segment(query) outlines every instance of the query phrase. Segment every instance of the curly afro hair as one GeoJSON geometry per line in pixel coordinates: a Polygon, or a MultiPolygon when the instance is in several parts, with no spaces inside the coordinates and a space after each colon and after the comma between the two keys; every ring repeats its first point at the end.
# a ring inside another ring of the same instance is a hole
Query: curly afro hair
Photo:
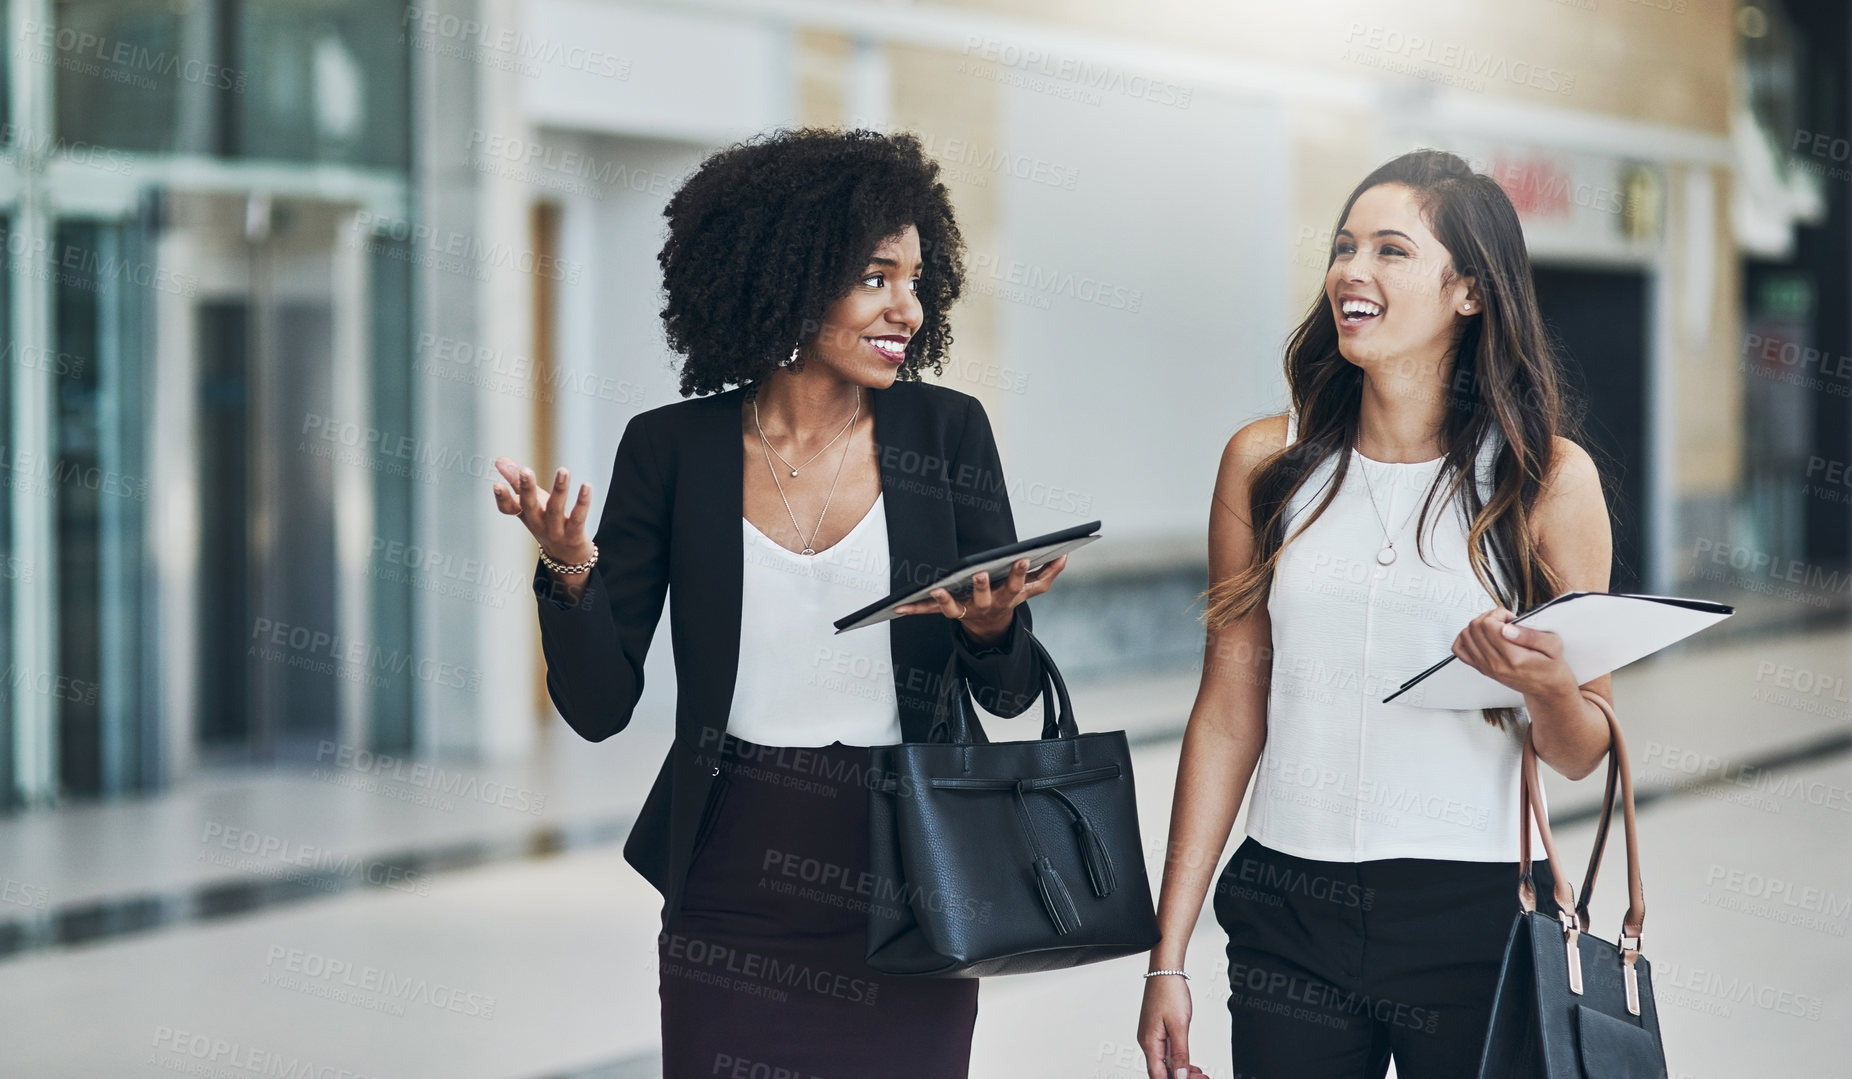
{"type": "Polygon", "coordinates": [[[709,156],[672,197],[664,211],[670,233],[658,257],[667,301],[661,312],[669,345],[682,356],[680,394],[717,393],[734,384],[749,385],[749,394],[799,342],[815,336],[827,308],[855,285],[877,245],[912,225],[917,229],[925,268],[917,288],[923,319],[896,377],[918,380],[924,367],[939,375],[952,338],[947,313],[963,289],[963,243],[938,167],[915,136],[867,130],[783,129],[727,147],[709,156]]]}

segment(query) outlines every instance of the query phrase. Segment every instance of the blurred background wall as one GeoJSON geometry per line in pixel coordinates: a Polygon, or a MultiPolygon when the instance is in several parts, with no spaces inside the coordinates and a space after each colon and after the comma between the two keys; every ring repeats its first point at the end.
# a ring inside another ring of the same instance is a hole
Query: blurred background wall
{"type": "MultiPolygon", "coordinates": [[[[655,1079],[658,897],[620,852],[672,729],[673,662],[659,630],[635,722],[622,738],[587,745],[554,714],[543,685],[527,532],[493,507],[490,461],[504,454],[542,473],[564,464],[603,499],[618,438],[631,416],[679,399],[658,316],[662,206],[704,154],[783,125],[852,125],[915,132],[944,167],[966,240],[968,282],[943,383],[981,398],[995,426],[1021,535],[1101,519],[1104,531],[1034,609],[1087,729],[1125,729],[1136,754],[1148,871],[1159,873],[1179,742],[1197,685],[1210,492],[1222,447],[1238,427],[1285,406],[1281,348],[1317,297],[1342,199],[1378,163],[1415,146],[1451,148],[1500,180],[1521,214],[1542,306],[1585,407],[1583,439],[1613,486],[1614,589],[1712,597],[1737,605],[1734,619],[1614,679],[1635,762],[1654,924],[1646,933],[1675,1079],[1843,1074],[1852,867],[1843,856],[1852,801],[1852,268],[1849,14],[1844,0],[1062,0],[0,0],[0,976],[0,1074],[97,1076],[305,1060],[362,1075],[655,1079]],[[360,992],[333,971],[390,981],[400,992],[360,992]],[[455,989],[439,1005],[406,986],[455,989]]],[[[1137,957],[1043,978],[987,980],[972,1074],[1137,1079],[1137,957]]],[[[1227,964],[1208,925],[1193,938],[1198,1055],[1225,1076],[1227,964]]],[[[1567,851],[1586,849],[1599,785],[1546,773],[1550,811],[1567,851]]],[[[1594,911],[1601,934],[1619,922],[1618,867],[1594,911]]]]}
{"type": "MultiPolygon", "coordinates": [[[[856,3],[736,0],[436,0],[9,0],[0,217],[5,239],[1,624],[0,799],[13,808],[150,791],[206,768],[310,760],[327,741],[440,760],[516,757],[563,731],[546,700],[527,580],[532,544],[492,507],[488,462],[503,453],[543,471],[561,463],[602,492],[625,420],[677,397],[656,314],[661,208],[688,169],[713,148],[785,124],[855,125],[917,132],[944,166],[970,249],[949,384],[981,397],[995,422],[1023,535],[1099,518],[1108,537],[1077,559],[1044,616],[1082,678],[1195,664],[1208,497],[1221,446],[1239,425],[1284,406],[1281,344],[1315,297],[1342,198],[1373,165],[1416,145],[1452,148],[1501,179],[1522,213],[1546,313],[1590,402],[1586,439],[1616,476],[1616,589],[1715,595],[1743,605],[1745,627],[1845,615],[1848,431],[1846,10],[1810,0],[1257,5],[1086,2],[856,3]]],[[[665,716],[673,681],[666,639],[651,654],[648,714],[665,716]]]]}

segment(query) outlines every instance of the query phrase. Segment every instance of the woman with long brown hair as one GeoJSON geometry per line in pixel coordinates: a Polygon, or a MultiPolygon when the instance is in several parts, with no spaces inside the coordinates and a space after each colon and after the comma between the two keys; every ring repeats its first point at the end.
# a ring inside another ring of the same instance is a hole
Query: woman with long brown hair
{"type": "MultiPolygon", "coordinates": [[[[1138,1035],[1153,1079],[1191,1073],[1186,950],[1219,857],[1252,780],[1246,837],[1217,878],[1212,910],[1225,931],[1234,1070],[1245,1079],[1382,1077],[1393,1055],[1401,1079],[1474,1077],[1512,913],[1521,748],[1529,730],[1540,759],[1573,780],[1591,773],[1609,744],[1605,717],[1582,690],[1612,699],[1606,675],[1579,686],[1561,657],[1560,637],[1510,624],[1515,614],[1568,590],[1606,590],[1612,541],[1600,474],[1573,434],[1516,211],[1496,182],[1451,154],[1424,149],[1390,160],[1359,183],[1340,212],[1322,290],[1284,354],[1291,409],[1244,425],[1226,444],[1212,502],[1205,667],[1182,747],[1158,912],[1164,940],[1152,953],[1138,1035]],[[1457,712],[1381,701],[1445,650],[1524,696],[1523,708],[1457,712]]],[[[1539,909],[1553,914],[1551,866],[1532,862],[1539,909]]]]}

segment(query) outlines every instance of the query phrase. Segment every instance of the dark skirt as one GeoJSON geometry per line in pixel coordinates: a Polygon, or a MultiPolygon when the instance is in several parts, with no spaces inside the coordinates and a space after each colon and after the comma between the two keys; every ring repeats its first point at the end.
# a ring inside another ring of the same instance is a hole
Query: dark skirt
{"type": "Polygon", "coordinates": [[[962,1079],[967,1073],[979,984],[976,979],[888,978],[865,963],[867,911],[874,884],[868,870],[868,749],[860,746],[768,747],[729,737],[719,760],[723,787],[694,853],[681,908],[665,925],[658,944],[664,1079],[742,1074],[790,1075],[811,1079],[962,1079]]]}

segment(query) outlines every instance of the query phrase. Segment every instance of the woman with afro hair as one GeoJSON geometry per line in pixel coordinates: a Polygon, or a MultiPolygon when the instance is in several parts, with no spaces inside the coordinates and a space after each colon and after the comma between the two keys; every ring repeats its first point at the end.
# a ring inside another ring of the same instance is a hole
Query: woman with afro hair
{"type": "MultiPolygon", "coordinates": [[[[561,467],[544,490],[531,470],[498,458],[497,507],[525,523],[541,549],[534,580],[550,698],[580,736],[597,742],[627,727],[642,689],[644,660],[668,593],[677,687],[675,736],[625,846],[625,856],[665,897],[657,952],[665,1079],[726,1074],[943,1079],[967,1075],[977,1000],[976,980],[884,977],[865,964],[869,901],[897,888],[868,871],[868,788],[879,783],[867,746],[926,740],[944,673],[952,661],[983,707],[1006,720],[1028,710],[1043,683],[1026,599],[1048,590],[1064,559],[1031,574],[1021,559],[1006,577],[898,608],[900,617],[837,635],[832,622],[901,588],[927,585],[967,556],[1017,539],[990,420],[975,397],[921,378],[941,374],[951,339],[948,311],[961,292],[963,245],[939,171],[911,135],[809,129],[778,132],[715,152],[668,202],[662,315],[668,343],[679,355],[682,400],[639,413],[625,425],[595,536],[585,535],[592,488],[582,483],[569,509],[570,475],[561,467]]],[[[977,920],[989,915],[982,897],[921,897],[977,920]]]]}

